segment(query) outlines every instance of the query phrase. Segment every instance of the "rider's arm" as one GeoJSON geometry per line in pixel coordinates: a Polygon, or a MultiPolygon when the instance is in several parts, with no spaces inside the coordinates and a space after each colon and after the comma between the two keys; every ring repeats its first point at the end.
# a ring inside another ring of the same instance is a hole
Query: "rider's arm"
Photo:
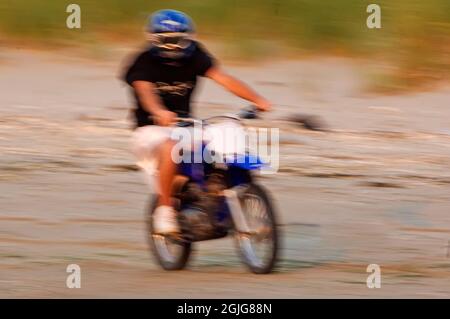
{"type": "Polygon", "coordinates": [[[253,103],[257,106],[259,110],[264,111],[268,111],[272,108],[270,102],[258,94],[248,86],[244,83],[236,78],[226,73],[220,68],[217,66],[213,66],[206,72],[205,76],[213,80],[224,87],[237,96],[242,98],[253,103]]]}
{"type": "Polygon", "coordinates": [[[176,116],[176,114],[172,112],[167,110],[164,106],[158,95],[154,93],[155,89],[155,85],[153,83],[146,81],[133,81],[132,85],[135,90],[138,97],[144,109],[153,115],[157,124],[163,126],[167,126],[171,124],[176,116]]]}

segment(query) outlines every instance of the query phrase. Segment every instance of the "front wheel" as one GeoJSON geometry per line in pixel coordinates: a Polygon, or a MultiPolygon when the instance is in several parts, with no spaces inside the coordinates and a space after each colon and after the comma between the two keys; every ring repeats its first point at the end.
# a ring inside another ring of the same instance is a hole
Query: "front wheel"
{"type": "Polygon", "coordinates": [[[150,202],[150,207],[146,217],[147,221],[147,236],[150,247],[153,254],[163,269],[168,270],[180,270],[184,268],[187,263],[192,250],[191,243],[167,236],[159,235],[153,233],[153,213],[156,208],[157,198],[155,195],[150,202]]]}
{"type": "Polygon", "coordinates": [[[256,184],[250,184],[249,186],[240,197],[241,208],[250,231],[247,233],[236,232],[237,241],[241,256],[243,261],[252,272],[258,274],[264,274],[269,273],[274,269],[278,254],[279,246],[279,233],[277,227],[276,214],[266,191],[260,186],[256,184]]]}

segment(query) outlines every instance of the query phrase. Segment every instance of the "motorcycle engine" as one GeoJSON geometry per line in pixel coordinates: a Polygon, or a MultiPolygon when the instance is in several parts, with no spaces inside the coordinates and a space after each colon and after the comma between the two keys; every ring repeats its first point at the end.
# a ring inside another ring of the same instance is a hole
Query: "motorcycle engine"
{"type": "Polygon", "coordinates": [[[192,241],[197,241],[221,237],[223,236],[223,226],[218,219],[217,212],[224,200],[221,192],[226,188],[225,180],[223,175],[219,173],[211,173],[207,179],[203,190],[197,183],[190,183],[186,186],[185,191],[181,194],[180,198],[183,203],[183,207],[180,212],[181,218],[181,224],[183,229],[183,233],[190,235],[192,241]]]}

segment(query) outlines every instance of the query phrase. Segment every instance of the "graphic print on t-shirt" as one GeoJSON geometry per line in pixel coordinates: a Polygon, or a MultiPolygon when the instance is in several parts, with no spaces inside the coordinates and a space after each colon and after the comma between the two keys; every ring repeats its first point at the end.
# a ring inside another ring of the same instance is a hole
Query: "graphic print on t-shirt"
{"type": "Polygon", "coordinates": [[[155,83],[156,87],[156,89],[160,95],[167,94],[185,96],[189,91],[189,90],[194,88],[194,82],[190,81],[184,82],[180,82],[176,81],[171,84],[164,82],[157,82],[155,83]]]}
{"type": "Polygon", "coordinates": [[[126,70],[124,76],[124,80],[131,86],[135,100],[134,116],[136,120],[135,122],[137,126],[153,125],[152,115],[146,110],[133,86],[133,81],[145,81],[153,83],[155,87],[155,93],[159,95],[164,106],[169,110],[176,113],[181,116],[189,116],[190,112],[190,99],[195,89],[198,77],[203,77],[214,64],[214,60],[210,54],[197,42],[195,50],[190,58],[172,63],[167,63],[161,60],[156,56],[152,52],[151,48],[140,53],[126,70]]]}

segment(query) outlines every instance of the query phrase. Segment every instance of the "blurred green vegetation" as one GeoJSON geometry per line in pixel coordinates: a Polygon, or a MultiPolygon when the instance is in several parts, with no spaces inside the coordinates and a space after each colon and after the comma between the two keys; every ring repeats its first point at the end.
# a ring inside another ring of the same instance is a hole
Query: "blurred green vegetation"
{"type": "Polygon", "coordinates": [[[374,87],[380,89],[415,87],[431,81],[446,78],[450,70],[450,0],[444,0],[370,0],[164,0],[75,0],[71,1],[57,0],[0,0],[0,35],[9,39],[45,45],[90,45],[94,42],[113,41],[137,41],[142,38],[142,30],[148,14],[156,9],[173,8],[187,12],[195,19],[200,37],[216,40],[237,55],[246,58],[277,56],[283,57],[301,54],[334,54],[373,59],[379,62],[368,67],[367,72],[372,78],[374,87]],[[65,22],[67,17],[66,8],[69,3],[78,3],[82,9],[82,27],[79,31],[66,29],[65,22]],[[368,29],[366,25],[367,15],[366,8],[369,3],[379,4],[382,9],[382,29],[368,29]]]}

